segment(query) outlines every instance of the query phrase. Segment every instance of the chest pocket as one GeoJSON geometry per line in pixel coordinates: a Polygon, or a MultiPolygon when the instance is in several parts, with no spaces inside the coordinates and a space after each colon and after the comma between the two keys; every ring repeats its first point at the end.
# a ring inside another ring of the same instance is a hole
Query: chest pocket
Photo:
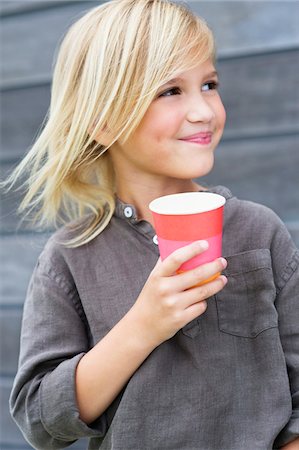
{"type": "Polygon", "coordinates": [[[278,326],[277,312],[274,305],[276,293],[271,264],[271,257],[269,249],[259,249],[234,255],[226,258],[228,262],[228,266],[224,273],[228,278],[228,283],[224,289],[216,295],[216,301],[219,327],[220,331],[237,336],[249,338],[254,338],[264,331],[271,328],[278,326]]]}

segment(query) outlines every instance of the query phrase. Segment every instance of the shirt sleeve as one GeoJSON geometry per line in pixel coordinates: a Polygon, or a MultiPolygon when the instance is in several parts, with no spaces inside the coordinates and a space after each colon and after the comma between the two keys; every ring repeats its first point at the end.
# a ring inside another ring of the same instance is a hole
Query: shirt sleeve
{"type": "Polygon", "coordinates": [[[19,365],[10,398],[10,407],[12,416],[28,441],[36,449],[55,449],[64,448],[79,438],[84,437],[103,437],[107,430],[107,422],[105,413],[89,426],[80,420],[76,399],[75,384],[75,373],[77,365],[82,356],[89,350],[88,327],[75,285],[63,274],[57,274],[51,269],[46,269],[38,263],[32,277],[24,307],[22,326],[19,365]]]}
{"type": "Polygon", "coordinates": [[[280,337],[285,357],[289,379],[292,399],[292,412],[288,422],[275,441],[274,448],[279,448],[299,437],[299,252],[291,240],[287,231],[281,226],[276,236],[276,244],[273,250],[273,263],[275,267],[275,261],[287,261],[283,268],[276,263],[276,271],[277,289],[278,293],[276,301],[276,307],[278,312],[280,337]]]}

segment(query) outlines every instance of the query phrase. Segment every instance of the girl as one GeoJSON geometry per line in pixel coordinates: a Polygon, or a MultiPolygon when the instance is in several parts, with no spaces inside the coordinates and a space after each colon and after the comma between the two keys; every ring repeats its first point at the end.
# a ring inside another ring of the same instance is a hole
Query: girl
{"type": "Polygon", "coordinates": [[[185,6],[166,0],[114,0],[93,9],[72,26],[62,44],[54,73],[51,105],[48,121],[38,140],[9,180],[13,182],[30,167],[28,190],[20,209],[34,210],[41,224],[63,220],[68,223],[50,239],[40,257],[33,274],[24,308],[19,366],[10,401],[12,415],[31,445],[40,450],[62,449],[81,437],[90,437],[89,449],[137,450],[147,449],[210,450],[262,450],[274,448],[299,449],[299,254],[283,224],[272,211],[260,205],[238,200],[223,186],[208,189],[226,196],[223,251],[226,256],[179,275],[174,275],[181,264],[208,248],[204,240],[178,250],[161,263],[148,204],[153,199],[164,194],[205,190],[192,180],[205,175],[213,168],[214,152],[223,132],[225,113],[217,88],[218,78],[214,63],[215,49],[211,32],[203,20],[194,16],[185,6]],[[225,274],[202,286],[193,286],[221,271],[225,274]]]}

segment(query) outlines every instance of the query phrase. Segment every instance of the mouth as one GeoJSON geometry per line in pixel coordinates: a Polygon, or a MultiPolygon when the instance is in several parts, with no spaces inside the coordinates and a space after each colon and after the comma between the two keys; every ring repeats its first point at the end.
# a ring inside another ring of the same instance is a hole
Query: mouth
{"type": "Polygon", "coordinates": [[[201,132],[199,133],[179,139],[180,140],[191,143],[203,145],[207,145],[211,143],[212,137],[212,132],[201,132]]]}

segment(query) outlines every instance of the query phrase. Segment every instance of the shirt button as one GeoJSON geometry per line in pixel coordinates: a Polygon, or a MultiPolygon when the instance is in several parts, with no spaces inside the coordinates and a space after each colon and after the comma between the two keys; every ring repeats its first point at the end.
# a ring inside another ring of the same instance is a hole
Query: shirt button
{"type": "Polygon", "coordinates": [[[125,206],[124,213],[125,217],[127,218],[131,218],[133,215],[133,211],[131,207],[127,206],[126,208],[125,206]]]}
{"type": "Polygon", "coordinates": [[[158,245],[158,239],[157,235],[155,235],[152,240],[154,241],[152,242],[156,245],[158,245]]]}

